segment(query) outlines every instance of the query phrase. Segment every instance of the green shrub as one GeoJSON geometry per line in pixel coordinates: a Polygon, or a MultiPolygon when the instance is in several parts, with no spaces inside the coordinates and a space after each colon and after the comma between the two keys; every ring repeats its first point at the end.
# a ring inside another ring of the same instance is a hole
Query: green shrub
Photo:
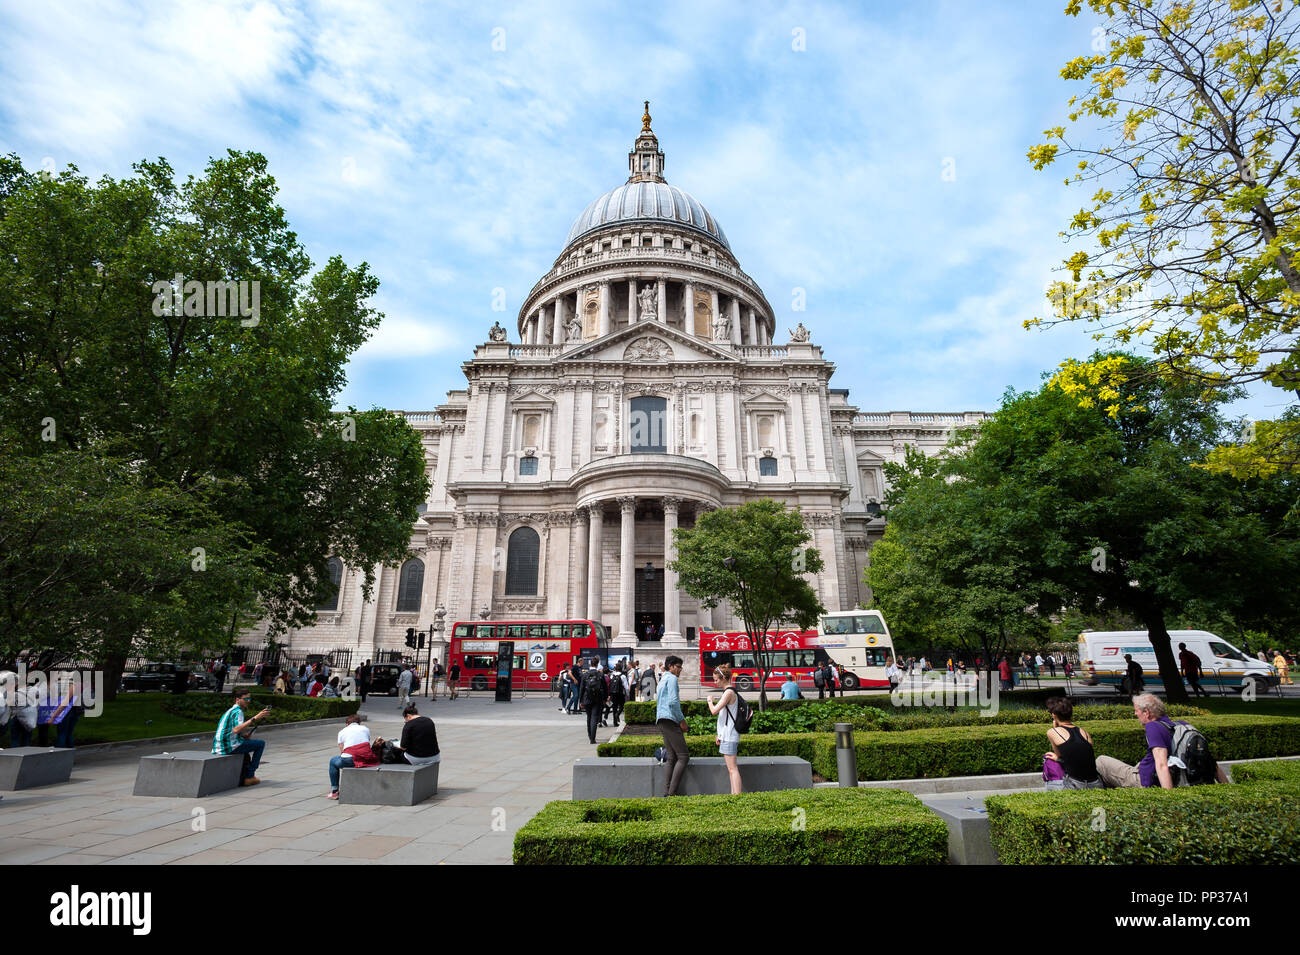
{"type": "MultiPolygon", "coordinates": [[[[275,695],[272,691],[253,690],[252,705],[246,714],[252,716],[269,704],[273,708],[264,723],[276,724],[338,717],[340,719],[359,710],[359,700],[327,699],[293,696],[275,695]]],[[[160,708],[173,715],[212,722],[214,729],[218,720],[234,703],[233,694],[186,694],[168,698],[160,703],[160,708]]]]}
{"type": "Polygon", "coordinates": [[[948,828],[912,794],[895,790],[805,789],[784,791],[660,799],[565,801],[551,802],[516,833],[513,857],[516,864],[547,865],[635,864],[666,865],[767,864],[944,864],[947,860],[948,828]]]}
{"type": "Polygon", "coordinates": [[[1197,786],[1174,789],[1133,789],[1039,792],[986,798],[992,842],[1001,863],[1028,865],[1050,864],[1193,865],[1292,864],[1300,861],[1300,812],[1296,807],[1296,787],[1278,782],[1262,782],[1244,786],[1197,786]]]}
{"type": "Polygon", "coordinates": [[[1277,782],[1285,783],[1300,789],[1300,760],[1276,760],[1265,762],[1240,764],[1231,768],[1231,777],[1234,783],[1277,782]]]}
{"type": "MultiPolygon", "coordinates": [[[[854,736],[859,780],[884,780],[1031,772],[1040,770],[1047,745],[1044,725],[980,725],[866,733],[854,736]]],[[[1221,760],[1262,758],[1300,754],[1300,720],[1284,717],[1233,715],[1197,717],[1194,724],[1205,734],[1215,757],[1221,760]]],[[[828,780],[838,780],[833,733],[743,735],[739,755],[792,755],[809,760],[817,774],[828,780]]],[[[1140,724],[1130,716],[1125,720],[1093,721],[1086,725],[1098,752],[1135,765],[1147,752],[1140,724]]],[[[599,756],[650,756],[661,741],[655,736],[627,737],[598,746],[599,756]]],[[[687,736],[688,751],[695,756],[717,756],[712,727],[706,735],[687,736]]]]}
{"type": "MultiPolygon", "coordinates": [[[[838,697],[833,701],[829,700],[821,701],[814,699],[782,700],[769,697],[764,715],[793,711],[810,705],[830,703],[841,704],[847,707],[873,707],[888,711],[892,706],[889,694],[871,694],[858,696],[838,697]]],[[[629,724],[649,725],[654,723],[657,706],[657,701],[636,701],[625,704],[624,719],[629,724]]],[[[689,719],[693,717],[712,717],[704,700],[683,700],[681,704],[684,715],[689,719]]],[[[742,693],[757,713],[759,701],[757,690],[742,693]]]]}

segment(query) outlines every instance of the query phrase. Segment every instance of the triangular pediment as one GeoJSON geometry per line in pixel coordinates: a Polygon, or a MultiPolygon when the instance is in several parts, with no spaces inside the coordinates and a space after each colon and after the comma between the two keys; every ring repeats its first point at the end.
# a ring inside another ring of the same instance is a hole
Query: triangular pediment
{"type": "Polygon", "coordinates": [[[864,466],[877,465],[883,465],[886,459],[876,452],[870,449],[864,449],[857,452],[856,458],[859,464],[864,466]]]}
{"type": "Polygon", "coordinates": [[[648,321],[620,327],[607,335],[583,344],[565,353],[557,360],[562,363],[579,361],[624,362],[651,364],[704,361],[733,363],[739,361],[731,351],[671,327],[648,321]]]}

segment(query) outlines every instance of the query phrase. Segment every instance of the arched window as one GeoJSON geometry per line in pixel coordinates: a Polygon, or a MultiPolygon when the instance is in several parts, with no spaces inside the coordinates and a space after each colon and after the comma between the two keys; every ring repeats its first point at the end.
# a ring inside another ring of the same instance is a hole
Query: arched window
{"type": "Polygon", "coordinates": [[[630,404],[629,429],[630,447],[631,453],[666,453],[667,416],[666,409],[666,399],[651,396],[632,397],[630,404]]]}
{"type": "Polygon", "coordinates": [[[540,538],[536,531],[528,527],[520,527],[511,534],[508,542],[505,593],[509,595],[535,595],[537,590],[540,538]]]}
{"type": "Polygon", "coordinates": [[[530,456],[519,459],[519,475],[524,476],[532,475],[534,476],[538,474],[538,458],[530,456]]]}
{"type": "Polygon", "coordinates": [[[417,558],[412,558],[404,563],[400,569],[398,597],[395,611],[401,613],[406,612],[414,613],[420,611],[424,569],[423,562],[417,558]]]}
{"type": "Polygon", "coordinates": [[[328,585],[328,596],[317,605],[316,610],[323,612],[337,611],[339,602],[339,591],[343,570],[342,560],[337,557],[331,557],[327,563],[329,584],[328,585]]]}
{"type": "Polygon", "coordinates": [[[778,472],[777,460],[772,457],[764,457],[759,460],[759,472],[760,476],[776,476],[778,472]]]}

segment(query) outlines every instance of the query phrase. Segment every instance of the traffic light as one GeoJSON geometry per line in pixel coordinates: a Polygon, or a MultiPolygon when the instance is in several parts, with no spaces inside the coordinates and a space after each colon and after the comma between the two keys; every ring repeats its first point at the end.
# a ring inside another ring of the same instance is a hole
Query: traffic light
{"type": "Polygon", "coordinates": [[[418,642],[418,649],[423,651],[425,644],[425,632],[421,632],[417,634],[418,642]]]}
{"type": "Polygon", "coordinates": [[[416,648],[415,631],[414,627],[408,627],[406,631],[406,636],[405,645],[409,648],[416,648]]]}

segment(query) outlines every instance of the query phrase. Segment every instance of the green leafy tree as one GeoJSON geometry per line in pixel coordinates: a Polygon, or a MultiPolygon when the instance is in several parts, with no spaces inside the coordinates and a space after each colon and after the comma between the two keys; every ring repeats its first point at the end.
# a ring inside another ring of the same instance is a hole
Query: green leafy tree
{"type": "Polygon", "coordinates": [[[813,629],[824,610],[806,576],[823,571],[824,562],[817,550],[808,546],[811,539],[799,512],[770,499],[761,499],[736,507],[709,511],[701,515],[693,528],[677,528],[673,535],[678,558],[669,565],[679,576],[681,589],[712,609],[724,600],[738,612],[751,641],[759,671],[760,710],[766,709],[766,681],[773,668],[771,647],[766,644],[767,632],[785,622],[802,629],[813,629]]]}
{"type": "MultiPolygon", "coordinates": [[[[362,573],[368,591],[374,564],[399,562],[407,555],[411,528],[428,488],[419,436],[400,419],[379,410],[334,412],[347,358],[367,339],[382,317],[367,304],[379,285],[365,264],[351,269],[335,256],[316,272],[275,199],[277,189],[261,155],[233,151],[179,184],[165,161],[141,162],[131,178],[89,182],[72,167],[55,177],[30,173],[14,158],[0,158],[0,409],[6,454],[29,462],[58,451],[127,468],[138,498],[113,505],[119,517],[151,507],[152,495],[185,513],[187,541],[212,553],[242,546],[257,575],[246,578],[276,631],[309,623],[328,582],[327,558],[335,554],[362,573]],[[208,283],[245,283],[247,314],[232,299],[208,283]],[[176,495],[195,499],[185,511],[176,495]]],[[[195,629],[174,613],[169,627],[151,613],[125,644],[78,628],[82,646],[122,656],[195,629]]],[[[200,601],[196,592],[184,601],[190,615],[219,606],[232,638],[248,601],[200,601]]],[[[135,620],[126,603],[170,600],[175,588],[144,571],[140,577],[159,581],[145,593],[120,593],[123,620],[135,620]]],[[[121,560],[149,562],[149,553],[123,554],[121,560]]],[[[92,617],[71,606],[66,613],[73,621],[92,617]]],[[[156,540],[170,554],[176,541],[156,540]]]]}
{"type": "Polygon", "coordinates": [[[1169,699],[1181,703],[1187,698],[1170,645],[1168,623],[1194,610],[1286,619],[1294,614],[1293,582],[1300,577],[1300,524],[1295,520],[1298,488],[1293,476],[1241,480],[1193,466],[1221,439],[1226,425],[1213,404],[1204,403],[1196,386],[1154,378],[1131,356],[1097,355],[1092,359],[1116,362],[1122,373],[1118,414],[1084,406],[1050,382],[1036,393],[1008,393],[998,413],[980,426],[961,455],[952,457],[953,479],[993,490],[1016,526],[1020,556],[1048,583],[1059,600],[1084,612],[1126,612],[1141,621],[1149,633],[1169,699]]]}
{"type": "Polygon", "coordinates": [[[1047,628],[1038,611],[1059,605],[1059,598],[1020,547],[1019,513],[1003,499],[1000,490],[963,479],[961,457],[947,454],[931,457],[909,447],[903,463],[886,465],[890,488],[885,500],[888,522],[884,538],[873,547],[864,578],[873,591],[873,603],[883,611],[902,648],[915,652],[936,647],[959,647],[968,656],[980,656],[988,668],[1012,647],[1039,646],[1047,637],[1047,628]]]}
{"type": "MultiPolygon", "coordinates": [[[[1097,336],[1123,347],[1144,341],[1158,359],[1140,370],[1192,383],[1208,395],[1221,395],[1236,385],[1259,380],[1289,393],[1290,406],[1275,420],[1248,423],[1235,441],[1204,452],[1208,467],[1242,477],[1300,468],[1300,380],[1300,264],[1295,259],[1300,233],[1300,22],[1297,0],[1088,0],[1086,5],[1106,23],[1092,55],[1076,57],[1060,73],[1087,88],[1069,100],[1071,131],[1056,126],[1028,154],[1035,169],[1068,162],[1067,184],[1092,192],[1062,235],[1081,242],[1064,262],[1065,279],[1048,290],[1054,313],[1026,325],[1084,321],[1098,324],[1097,336]]],[[[1102,354],[1087,362],[1065,362],[1057,376],[1057,383],[1086,404],[1097,402],[1114,417],[1134,395],[1120,386],[1135,366],[1102,354]]],[[[1065,13],[1078,17],[1085,4],[1070,0],[1065,13]]]]}

